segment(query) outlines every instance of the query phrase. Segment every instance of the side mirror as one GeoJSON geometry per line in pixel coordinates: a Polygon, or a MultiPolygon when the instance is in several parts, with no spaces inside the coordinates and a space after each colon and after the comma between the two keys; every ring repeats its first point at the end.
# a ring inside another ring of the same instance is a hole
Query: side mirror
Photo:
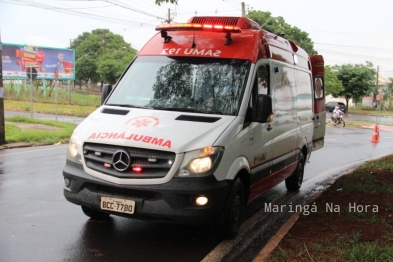
{"type": "Polygon", "coordinates": [[[255,121],[260,123],[264,123],[271,122],[273,119],[272,99],[270,96],[263,94],[261,94],[257,96],[256,106],[255,113],[255,121]]]}
{"type": "Polygon", "coordinates": [[[104,84],[102,89],[101,98],[101,104],[102,106],[108,96],[112,90],[112,85],[108,84],[104,84]]]}

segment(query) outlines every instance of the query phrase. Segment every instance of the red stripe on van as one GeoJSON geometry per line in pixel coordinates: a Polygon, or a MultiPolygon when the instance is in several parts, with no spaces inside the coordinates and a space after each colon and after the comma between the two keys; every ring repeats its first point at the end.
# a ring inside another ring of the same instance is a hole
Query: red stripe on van
{"type": "Polygon", "coordinates": [[[283,181],[291,175],[296,168],[298,161],[297,161],[267,177],[264,179],[259,181],[251,186],[250,191],[248,202],[249,203],[262,194],[266,192],[283,181]]]}

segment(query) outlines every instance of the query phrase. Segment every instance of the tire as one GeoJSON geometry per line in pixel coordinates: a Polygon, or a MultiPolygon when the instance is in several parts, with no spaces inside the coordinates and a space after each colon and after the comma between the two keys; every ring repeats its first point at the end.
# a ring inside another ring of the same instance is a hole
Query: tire
{"type": "Polygon", "coordinates": [[[244,210],[245,204],[245,198],[244,187],[243,183],[240,178],[237,178],[232,186],[221,218],[216,225],[216,229],[218,230],[219,235],[227,239],[233,239],[237,234],[243,221],[244,210]]]}
{"type": "Polygon", "coordinates": [[[301,186],[303,181],[304,169],[304,157],[302,153],[301,152],[299,159],[298,164],[293,174],[285,180],[285,184],[288,191],[295,191],[299,190],[301,186]]]}
{"type": "Polygon", "coordinates": [[[342,127],[345,127],[345,121],[343,120],[341,120],[342,127]]]}
{"type": "Polygon", "coordinates": [[[93,219],[103,221],[101,220],[105,220],[111,215],[107,213],[106,213],[96,210],[89,208],[85,206],[81,206],[83,213],[87,216],[93,219]]]}

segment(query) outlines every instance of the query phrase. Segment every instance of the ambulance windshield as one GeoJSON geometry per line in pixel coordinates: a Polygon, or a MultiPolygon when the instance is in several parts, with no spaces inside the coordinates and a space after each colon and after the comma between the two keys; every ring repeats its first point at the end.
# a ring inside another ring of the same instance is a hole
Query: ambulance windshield
{"type": "Polygon", "coordinates": [[[187,112],[194,112],[210,114],[237,115],[246,83],[251,61],[246,60],[201,58],[191,57],[140,56],[136,58],[131,66],[126,73],[118,83],[114,91],[111,95],[106,104],[108,105],[178,111],[187,112]]]}

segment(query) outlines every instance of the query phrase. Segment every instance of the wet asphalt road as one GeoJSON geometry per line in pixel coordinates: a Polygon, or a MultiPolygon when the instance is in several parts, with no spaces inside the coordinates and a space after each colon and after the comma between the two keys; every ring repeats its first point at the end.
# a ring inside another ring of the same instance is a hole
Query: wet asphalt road
{"type": "Polygon", "coordinates": [[[88,219],[82,212],[79,206],[68,203],[63,196],[63,180],[61,170],[65,163],[66,145],[60,146],[47,146],[31,148],[4,150],[0,151],[0,260],[9,262],[16,261],[184,261],[184,257],[190,257],[190,261],[199,261],[221,241],[215,237],[213,228],[183,226],[150,222],[144,222],[118,217],[114,217],[106,222],[98,222],[88,219]]]}
{"type": "Polygon", "coordinates": [[[206,226],[187,226],[140,221],[113,216],[108,222],[98,222],[88,219],[77,206],[67,202],[62,195],[63,183],[61,170],[65,163],[66,145],[4,150],[0,151],[0,261],[170,261],[251,261],[271,235],[290,214],[266,214],[263,209],[264,204],[281,199],[288,201],[304,201],[323,188],[327,180],[372,158],[393,153],[393,132],[380,131],[380,143],[370,143],[372,130],[334,127],[328,126],[324,148],[312,154],[310,163],[306,165],[305,180],[302,190],[295,194],[288,196],[282,183],[250,205],[247,210],[248,219],[244,224],[238,238],[232,241],[223,241],[215,235],[214,228],[206,226]]]}

